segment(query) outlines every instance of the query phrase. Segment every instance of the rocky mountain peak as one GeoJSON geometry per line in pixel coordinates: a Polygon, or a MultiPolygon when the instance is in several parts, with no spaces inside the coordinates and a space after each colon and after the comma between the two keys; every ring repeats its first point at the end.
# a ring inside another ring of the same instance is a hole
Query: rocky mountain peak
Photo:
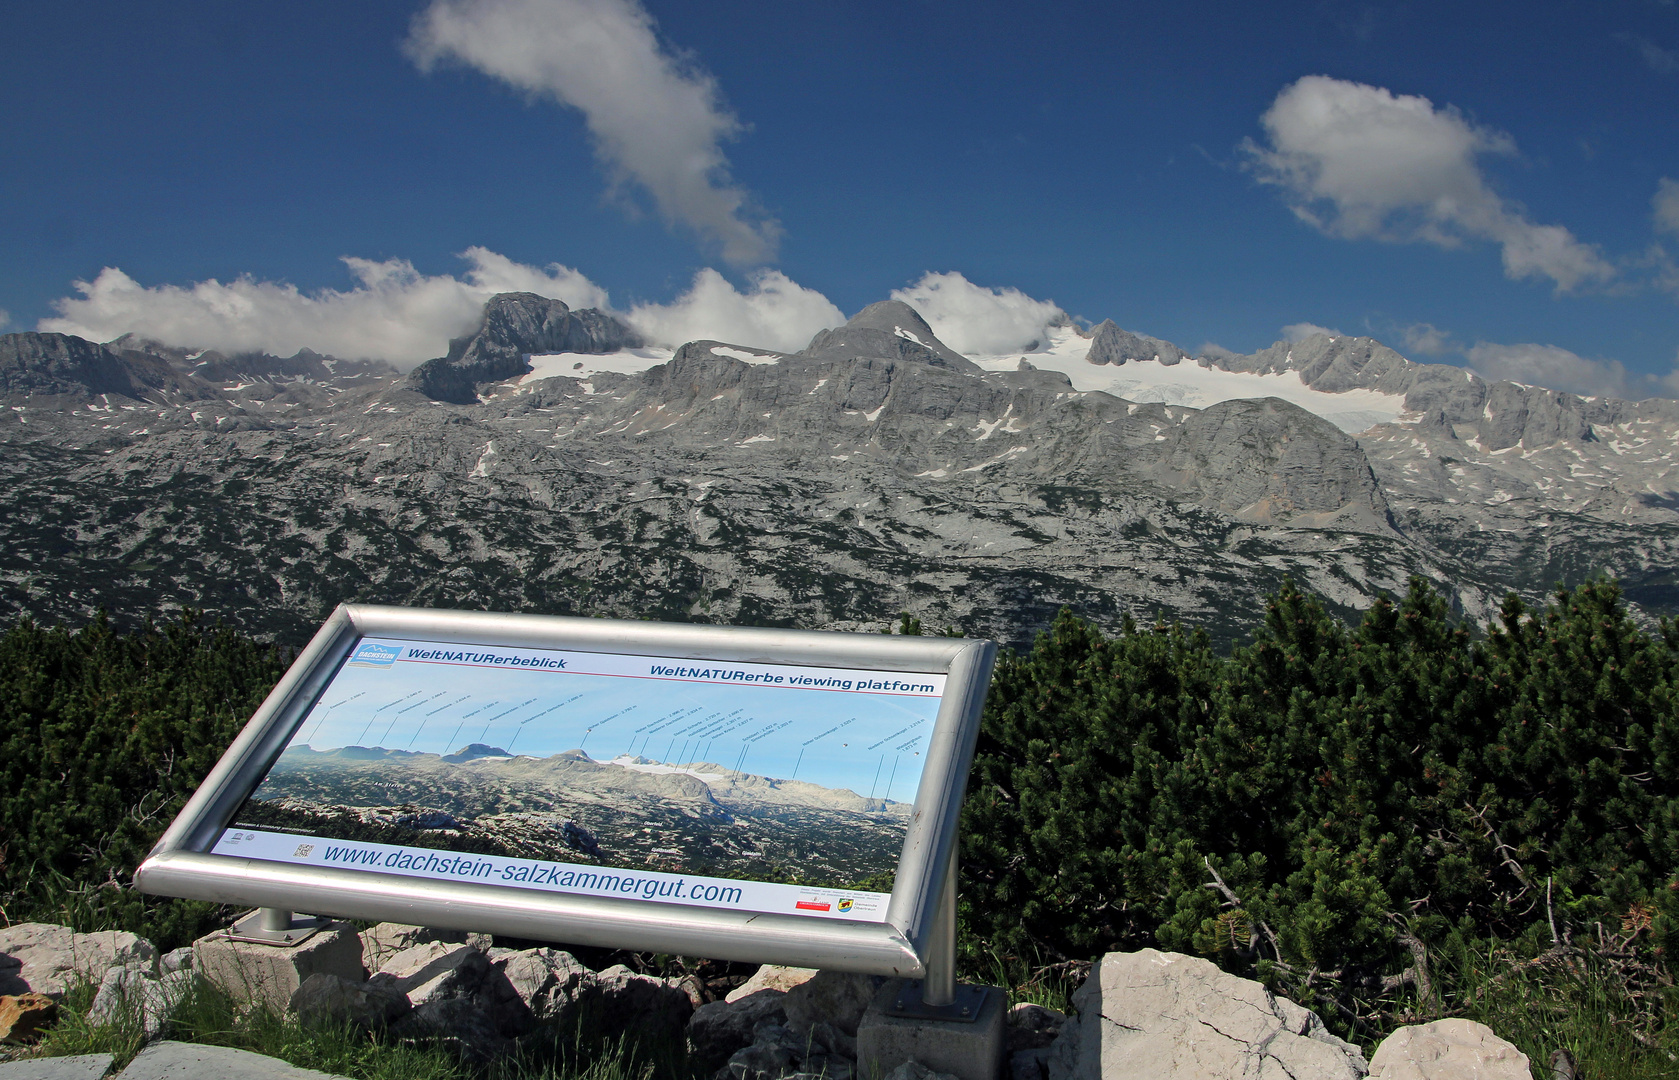
{"type": "Polygon", "coordinates": [[[0,336],[0,398],[20,400],[37,397],[85,400],[109,394],[135,400],[166,397],[188,400],[211,396],[209,387],[175,370],[165,359],[143,353],[117,353],[110,348],[75,336],[53,333],[25,332],[0,336]]]}
{"type": "Polygon", "coordinates": [[[807,355],[830,361],[861,357],[918,361],[971,374],[979,374],[979,367],[943,343],[914,308],[900,301],[890,300],[870,304],[841,327],[819,332],[803,352],[807,355]]]}
{"type": "Polygon", "coordinates": [[[410,375],[408,384],[430,398],[460,404],[476,403],[478,385],[517,377],[530,371],[528,355],[564,353],[605,354],[641,345],[638,334],[612,316],[593,308],[574,311],[562,301],[522,292],[497,294],[487,301],[477,329],[470,335],[452,340],[446,356],[421,363],[410,375]]]}
{"type": "Polygon", "coordinates": [[[1091,335],[1091,345],[1086,358],[1089,363],[1099,365],[1105,364],[1122,365],[1131,360],[1156,360],[1164,366],[1174,366],[1190,355],[1167,341],[1122,330],[1109,318],[1095,327],[1091,335]]]}

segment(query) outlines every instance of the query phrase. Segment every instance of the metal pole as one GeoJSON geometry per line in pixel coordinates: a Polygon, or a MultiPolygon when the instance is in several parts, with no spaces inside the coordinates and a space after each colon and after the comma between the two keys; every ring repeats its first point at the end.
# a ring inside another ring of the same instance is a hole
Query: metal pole
{"type": "Polygon", "coordinates": [[[950,1006],[956,1002],[955,956],[956,948],[958,847],[953,841],[947,862],[934,922],[928,941],[928,951],[925,964],[926,976],[923,982],[922,1001],[927,1006],[950,1006]]]}
{"type": "Polygon", "coordinates": [[[284,933],[292,928],[293,912],[289,910],[265,907],[261,909],[261,929],[265,931],[284,933]]]}

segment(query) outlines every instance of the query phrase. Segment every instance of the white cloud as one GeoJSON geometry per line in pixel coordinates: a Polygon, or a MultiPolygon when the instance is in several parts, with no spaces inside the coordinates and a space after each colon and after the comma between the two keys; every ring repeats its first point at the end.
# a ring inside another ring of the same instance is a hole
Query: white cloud
{"type": "Polygon", "coordinates": [[[1679,182],[1663,176],[1658,182],[1658,188],[1652,200],[1653,215],[1655,227],[1659,230],[1679,234],[1679,182]]]}
{"type": "Polygon", "coordinates": [[[1416,323],[1405,327],[1400,331],[1402,343],[1407,351],[1423,355],[1436,356],[1459,351],[1459,347],[1448,330],[1443,330],[1429,323],[1416,323]]]}
{"type": "Polygon", "coordinates": [[[1466,351],[1470,364],[1478,373],[1491,380],[1504,380],[1581,394],[1620,397],[1642,396],[1620,361],[1589,359],[1557,346],[1533,344],[1505,345],[1481,342],[1466,351]]]}
{"type": "Polygon", "coordinates": [[[1281,327],[1281,331],[1285,340],[1292,343],[1297,342],[1316,335],[1325,335],[1338,338],[1346,335],[1340,330],[1322,326],[1308,322],[1302,322],[1281,327]]]}
{"type": "Polygon", "coordinates": [[[1232,350],[1211,341],[1205,341],[1196,351],[1197,356],[1223,360],[1235,357],[1239,354],[1232,350]]]}
{"type": "Polygon", "coordinates": [[[11,319],[10,313],[4,309],[0,309],[0,331],[10,325],[11,319]]]}
{"type": "Polygon", "coordinates": [[[1242,145],[1259,180],[1283,188],[1296,215],[1329,235],[1348,239],[1371,238],[1393,242],[1427,242],[1450,248],[1469,240],[1488,240],[1501,244],[1505,274],[1514,279],[1544,277],[1554,281],[1559,292],[1610,280],[1616,272],[1595,247],[1581,242],[1562,226],[1536,224],[1491,189],[1477,162],[1481,155],[1514,155],[1516,147],[1510,135],[1473,123],[1452,105],[1437,110],[1428,99],[1323,76],[1307,76],[1284,88],[1260,120],[1270,143],[1264,148],[1249,140],[1242,145]]]}
{"type": "Polygon", "coordinates": [[[961,273],[927,273],[911,286],[891,292],[891,298],[916,308],[940,340],[960,354],[989,355],[1032,349],[1046,340],[1048,327],[1067,321],[1067,315],[1052,301],[1035,300],[1014,287],[992,288],[972,284],[961,273]]]}
{"type": "Polygon", "coordinates": [[[818,331],[844,323],[844,314],[819,292],[798,285],[779,271],[761,271],[750,276],[748,289],[744,294],[714,269],[707,268],[697,273],[689,290],[670,305],[640,304],[632,308],[626,319],[639,332],[656,343],[674,347],[691,340],[708,339],[787,352],[801,350],[818,331]]]}
{"type": "Polygon", "coordinates": [[[324,289],[308,294],[287,283],[259,281],[247,276],[225,283],[212,279],[185,286],[143,286],[118,268],[106,267],[93,282],[75,281],[80,297],[66,297],[53,302],[59,317],[41,320],[37,328],[105,342],[129,332],[173,346],[234,352],[261,351],[287,356],[304,347],[344,358],[381,358],[406,368],[444,353],[449,339],[469,331],[477,322],[484,302],[497,292],[526,291],[562,300],[574,307],[605,307],[608,294],[577,271],[555,263],[544,269],[521,264],[478,246],[462,254],[471,267],[463,277],[422,275],[406,260],[375,261],[348,257],[343,260],[360,285],[347,291],[324,289]]]}
{"type": "Polygon", "coordinates": [[[720,247],[725,260],[742,265],[763,262],[773,257],[781,228],[775,221],[755,216],[749,194],[733,182],[720,144],[743,131],[743,125],[726,106],[714,79],[689,58],[669,52],[659,43],[652,18],[637,0],[434,0],[415,19],[404,48],[422,71],[448,60],[462,63],[538,97],[547,97],[582,112],[599,156],[612,173],[615,187],[630,180],[644,188],[667,221],[683,223],[720,247]]]}
{"type": "Polygon", "coordinates": [[[1652,71],[1663,74],[1671,74],[1679,71],[1679,50],[1666,49],[1650,39],[1628,33],[1616,34],[1617,39],[1634,48],[1652,71]]]}

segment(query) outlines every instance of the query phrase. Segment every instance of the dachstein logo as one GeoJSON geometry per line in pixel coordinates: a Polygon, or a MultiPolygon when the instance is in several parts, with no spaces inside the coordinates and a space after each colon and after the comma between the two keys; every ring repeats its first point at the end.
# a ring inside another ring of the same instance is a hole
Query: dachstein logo
{"type": "Polygon", "coordinates": [[[365,641],[355,651],[348,662],[349,666],[376,668],[389,668],[402,653],[402,647],[382,645],[365,641]]]}

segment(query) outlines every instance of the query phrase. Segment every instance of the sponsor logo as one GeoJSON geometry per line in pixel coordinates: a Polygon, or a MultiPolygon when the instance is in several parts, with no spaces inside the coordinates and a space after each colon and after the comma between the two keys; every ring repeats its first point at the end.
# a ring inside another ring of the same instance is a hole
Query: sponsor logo
{"type": "Polygon", "coordinates": [[[348,666],[375,668],[390,668],[402,652],[404,647],[382,645],[364,641],[353,653],[348,662],[348,666]]]}
{"type": "Polygon", "coordinates": [[[854,905],[854,900],[850,898],[842,898],[837,903],[837,910],[842,913],[850,911],[854,905]]]}
{"type": "Polygon", "coordinates": [[[802,910],[821,911],[825,912],[830,910],[831,905],[825,901],[811,900],[798,900],[795,905],[796,908],[802,910]]]}

